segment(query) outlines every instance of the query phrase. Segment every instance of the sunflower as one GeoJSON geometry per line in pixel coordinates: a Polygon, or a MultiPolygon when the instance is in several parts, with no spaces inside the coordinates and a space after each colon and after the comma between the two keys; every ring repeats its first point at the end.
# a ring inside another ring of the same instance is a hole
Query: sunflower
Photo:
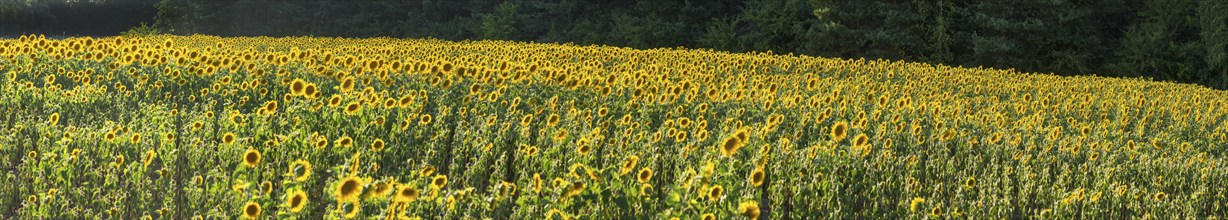
{"type": "Polygon", "coordinates": [[[869,144],[869,139],[867,138],[869,137],[864,134],[859,134],[854,137],[854,146],[859,147],[863,147],[869,144]]]}
{"type": "Polygon", "coordinates": [[[765,180],[766,176],[763,167],[760,167],[751,172],[751,173],[748,179],[751,184],[756,187],[758,187],[762,185],[765,180]]]}
{"type": "Polygon", "coordinates": [[[145,155],[143,163],[143,165],[147,167],[147,166],[151,164],[155,158],[157,154],[156,151],[152,150],[148,150],[145,155]]]}
{"type": "Polygon", "coordinates": [[[722,186],[718,185],[709,188],[707,195],[709,199],[714,200],[720,200],[724,194],[724,190],[722,186]]]}
{"type": "Polygon", "coordinates": [[[352,76],[348,76],[344,78],[343,79],[340,85],[340,89],[342,93],[347,93],[352,92],[355,86],[355,80],[352,76]]]}
{"type": "Polygon", "coordinates": [[[964,185],[967,188],[975,188],[977,185],[977,181],[974,177],[970,177],[966,179],[964,185]]]}
{"type": "Polygon", "coordinates": [[[532,185],[532,190],[536,193],[540,193],[543,184],[542,181],[540,173],[535,173],[532,180],[533,180],[532,185]]]}
{"type": "Polygon", "coordinates": [[[359,114],[362,109],[362,107],[358,102],[354,101],[356,102],[351,102],[347,105],[345,109],[345,113],[348,115],[352,115],[359,114]]]}
{"type": "Polygon", "coordinates": [[[531,114],[526,114],[522,119],[519,126],[526,127],[533,122],[533,115],[531,114]]]}
{"type": "Polygon", "coordinates": [[[920,205],[924,203],[925,201],[925,199],[918,197],[916,197],[912,199],[909,204],[909,210],[912,212],[916,212],[920,205]]]}
{"type": "Polygon", "coordinates": [[[939,216],[942,214],[942,210],[940,206],[935,206],[935,207],[931,209],[930,214],[932,216],[939,216]]]}
{"type": "Polygon", "coordinates": [[[226,132],[223,136],[222,139],[222,143],[225,144],[231,144],[235,142],[237,138],[236,137],[234,133],[230,132],[226,132]]]}
{"type": "Polygon", "coordinates": [[[701,220],[716,220],[716,219],[715,215],[710,213],[706,213],[701,216],[701,220]]]}
{"type": "Polygon", "coordinates": [[[104,139],[108,141],[114,141],[117,137],[116,133],[114,132],[109,132],[104,135],[104,139]]]}
{"type": "Polygon", "coordinates": [[[289,173],[296,180],[294,181],[302,182],[306,181],[312,173],[312,165],[308,162],[304,160],[300,159],[291,163],[289,173]]]}
{"type": "Polygon", "coordinates": [[[363,184],[361,178],[355,176],[351,176],[340,180],[336,187],[335,191],[336,200],[339,202],[344,202],[357,201],[360,194],[363,190],[363,184]]]}
{"type": "Polygon", "coordinates": [[[372,142],[371,147],[372,150],[377,151],[382,151],[385,147],[385,142],[381,139],[376,139],[376,140],[372,142]]]}
{"type": "Polygon", "coordinates": [[[637,180],[641,183],[648,183],[651,179],[653,172],[652,170],[646,167],[640,170],[637,175],[637,180]]]}
{"type": "Polygon", "coordinates": [[[261,160],[261,156],[260,152],[254,149],[250,148],[249,149],[245,151],[243,156],[242,163],[243,165],[251,168],[255,168],[259,163],[261,160]]]}
{"type": "Polygon", "coordinates": [[[447,185],[448,181],[448,180],[447,176],[443,175],[436,175],[432,180],[432,186],[437,189],[441,189],[447,185]]]}
{"type": "Polygon", "coordinates": [[[393,196],[395,202],[407,203],[415,201],[419,196],[419,191],[414,187],[407,184],[402,184],[397,190],[393,196]]]}
{"type": "Polygon", "coordinates": [[[285,205],[289,208],[291,213],[297,213],[302,211],[306,206],[308,202],[308,197],[306,193],[302,191],[297,190],[290,192],[286,198],[286,203],[285,205]]]}
{"type": "Polygon", "coordinates": [[[369,194],[363,197],[385,198],[386,194],[391,191],[392,187],[386,182],[381,181],[377,183],[373,184],[368,192],[369,194]]]}
{"type": "Polygon", "coordinates": [[[433,166],[429,165],[425,165],[419,172],[419,176],[422,177],[426,177],[431,175],[434,174],[435,170],[435,169],[433,166]]]}
{"type": "Polygon", "coordinates": [[[306,86],[306,82],[304,80],[300,79],[295,79],[290,83],[290,87],[291,93],[292,95],[299,96],[304,95],[304,90],[306,86]]]}
{"type": "Polygon", "coordinates": [[[319,137],[318,137],[315,144],[316,148],[322,148],[327,147],[329,142],[327,138],[322,136],[321,136],[319,137]]]}
{"type": "Polygon", "coordinates": [[[343,136],[342,138],[338,139],[337,144],[337,146],[348,148],[353,146],[353,139],[348,136],[343,136]]]}
{"type": "Polygon", "coordinates": [[[262,182],[260,186],[261,187],[261,191],[266,195],[268,195],[272,193],[274,186],[272,183],[273,182],[266,181],[264,182],[262,182]]]}
{"type": "Polygon", "coordinates": [[[721,143],[720,147],[720,151],[724,157],[732,157],[743,144],[742,139],[738,138],[738,136],[734,135],[725,138],[721,143]]]}
{"type": "Polygon", "coordinates": [[[557,125],[560,121],[560,116],[557,114],[553,114],[553,113],[547,117],[547,127],[553,127],[557,125]]]}
{"type": "Polygon", "coordinates": [[[419,121],[419,125],[427,125],[431,123],[432,121],[432,116],[429,114],[424,114],[420,116],[419,121]]]}
{"type": "Polygon", "coordinates": [[[1167,198],[1167,194],[1163,192],[1158,192],[1153,196],[1156,201],[1158,202],[1162,202],[1166,200],[1167,198]]]}
{"type": "Polygon", "coordinates": [[[331,96],[328,101],[328,106],[331,107],[335,107],[339,106],[342,100],[342,98],[339,94],[335,94],[331,96]]]}
{"type": "Polygon", "coordinates": [[[592,151],[592,147],[590,146],[589,141],[587,138],[582,138],[576,141],[577,148],[577,152],[581,154],[582,155],[587,155],[592,151]]]}
{"type": "Polygon", "coordinates": [[[141,137],[142,136],[138,133],[133,133],[133,135],[130,140],[130,143],[135,145],[140,143],[141,137]]]}
{"type": "Polygon", "coordinates": [[[360,213],[362,209],[361,205],[358,201],[354,201],[349,203],[352,205],[348,206],[349,209],[346,212],[343,217],[346,219],[352,219],[356,217],[360,213]]]}
{"type": "Polygon", "coordinates": [[[123,165],[125,160],[125,159],[124,155],[120,154],[121,155],[117,155],[115,159],[114,166],[118,167],[123,165]]]}
{"type": "Polygon", "coordinates": [[[261,205],[255,202],[249,201],[244,206],[243,211],[243,215],[242,215],[244,219],[256,219],[260,217],[262,210],[261,205]]]}
{"type": "Polygon", "coordinates": [[[738,209],[741,215],[746,216],[750,219],[758,219],[760,212],[760,208],[757,202],[753,201],[745,201],[740,203],[738,209]]]}
{"type": "Polygon", "coordinates": [[[620,174],[626,174],[632,171],[637,164],[640,158],[639,157],[635,155],[631,155],[631,156],[625,159],[622,165],[620,170],[620,174]]]}
{"type": "Polygon", "coordinates": [[[831,127],[830,134],[831,138],[835,141],[841,141],[845,139],[847,135],[848,128],[848,124],[845,122],[837,122],[831,127]]]}
{"type": "Polygon", "coordinates": [[[57,125],[60,118],[60,114],[57,113],[53,113],[49,116],[48,121],[49,125],[51,126],[55,126],[57,125]]]}
{"type": "Polygon", "coordinates": [[[269,101],[265,102],[263,109],[266,114],[274,114],[277,110],[278,106],[278,102],[274,100],[275,101],[269,101]]]}

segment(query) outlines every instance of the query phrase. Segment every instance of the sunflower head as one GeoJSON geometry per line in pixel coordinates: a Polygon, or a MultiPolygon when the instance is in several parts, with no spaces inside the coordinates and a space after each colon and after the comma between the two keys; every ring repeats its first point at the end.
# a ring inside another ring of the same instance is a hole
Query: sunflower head
{"type": "Polygon", "coordinates": [[[363,184],[361,178],[355,176],[347,177],[342,179],[336,187],[335,191],[336,201],[342,202],[357,201],[358,198],[363,188],[363,184]]]}
{"type": "Polygon", "coordinates": [[[848,129],[848,123],[844,122],[837,122],[831,127],[830,132],[831,139],[838,142],[843,140],[846,138],[848,129]]]}
{"type": "Polygon", "coordinates": [[[712,187],[708,189],[707,197],[712,200],[717,200],[721,199],[724,193],[724,190],[722,186],[718,185],[712,187]]]}
{"type": "Polygon", "coordinates": [[[448,180],[447,176],[443,175],[436,175],[432,180],[432,186],[437,189],[441,189],[447,185],[448,181],[448,180]]]}
{"type": "Polygon", "coordinates": [[[376,139],[376,140],[372,142],[371,149],[375,151],[382,151],[385,147],[385,142],[381,139],[376,139]]]}
{"type": "Polygon", "coordinates": [[[293,162],[290,166],[289,174],[293,177],[295,181],[301,182],[305,181],[309,178],[312,173],[312,166],[309,162],[300,159],[293,162]]]}
{"type": "Polygon", "coordinates": [[[653,174],[652,170],[646,167],[640,170],[637,175],[637,180],[641,183],[648,183],[651,179],[653,174]]]}
{"type": "Polygon", "coordinates": [[[738,149],[742,147],[743,143],[742,139],[738,138],[738,136],[734,135],[725,138],[720,145],[720,151],[723,156],[730,157],[736,153],[738,149]]]}
{"type": "Polygon", "coordinates": [[[395,193],[394,197],[394,201],[406,203],[414,201],[419,197],[419,191],[414,187],[410,185],[406,184],[402,184],[395,193]]]}
{"type": "Polygon", "coordinates": [[[244,152],[242,160],[243,165],[251,168],[255,168],[259,164],[261,160],[261,156],[260,152],[254,149],[250,148],[248,150],[244,152]]]}
{"type": "Polygon", "coordinates": [[[748,180],[753,186],[758,187],[762,185],[765,180],[766,176],[763,168],[761,167],[751,172],[751,174],[748,180]]]}
{"type": "Polygon", "coordinates": [[[750,219],[758,219],[760,212],[760,208],[757,202],[753,201],[746,201],[739,204],[739,214],[746,216],[750,219]]]}
{"type": "Polygon", "coordinates": [[[291,213],[297,213],[302,211],[306,206],[308,202],[308,197],[306,193],[302,191],[295,191],[288,194],[286,201],[286,205],[290,210],[291,213]]]}
{"type": "Polygon", "coordinates": [[[249,202],[244,205],[243,210],[243,215],[242,215],[244,219],[256,219],[260,217],[262,210],[261,205],[255,202],[249,202]]]}

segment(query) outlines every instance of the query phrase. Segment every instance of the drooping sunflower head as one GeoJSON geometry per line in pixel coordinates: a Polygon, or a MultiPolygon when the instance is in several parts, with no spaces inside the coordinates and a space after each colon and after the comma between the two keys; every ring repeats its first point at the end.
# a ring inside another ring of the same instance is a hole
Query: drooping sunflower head
{"type": "Polygon", "coordinates": [[[145,155],[143,162],[144,167],[145,166],[149,166],[153,161],[156,157],[157,154],[156,151],[152,150],[148,150],[145,155]]]}

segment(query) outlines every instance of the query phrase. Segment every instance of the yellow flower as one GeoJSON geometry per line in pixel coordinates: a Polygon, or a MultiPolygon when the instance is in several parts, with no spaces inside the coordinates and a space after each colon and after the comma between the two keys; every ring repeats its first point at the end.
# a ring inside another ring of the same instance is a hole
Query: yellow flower
{"type": "Polygon", "coordinates": [[[835,141],[841,141],[846,138],[848,128],[848,124],[845,122],[837,122],[832,126],[830,131],[830,135],[834,142],[835,141]]]}
{"type": "Polygon", "coordinates": [[[304,160],[299,159],[290,164],[290,169],[289,174],[293,177],[295,181],[299,182],[303,182],[307,180],[311,176],[312,172],[312,165],[308,162],[304,160]]]}
{"type": "Polygon", "coordinates": [[[254,149],[250,148],[244,153],[243,157],[242,164],[247,167],[254,168],[259,165],[259,163],[261,160],[261,156],[260,152],[254,149]]]}
{"type": "Polygon", "coordinates": [[[381,139],[376,139],[372,144],[371,146],[372,150],[377,151],[382,151],[385,147],[385,142],[381,139]]]}
{"type": "Polygon", "coordinates": [[[447,185],[448,181],[447,176],[443,175],[437,175],[433,178],[432,182],[432,186],[437,189],[441,189],[447,185]]]}
{"type": "Polygon", "coordinates": [[[925,201],[925,199],[918,197],[914,197],[910,202],[909,208],[911,212],[916,212],[920,205],[924,203],[925,201]]]}
{"type": "Polygon", "coordinates": [[[363,188],[363,184],[361,178],[355,176],[351,176],[340,180],[334,192],[335,192],[336,200],[339,202],[344,202],[357,201],[360,193],[361,193],[363,188]]]}
{"type": "Polygon", "coordinates": [[[758,187],[762,185],[765,180],[766,176],[763,167],[759,167],[752,171],[748,179],[751,184],[756,187],[758,187]]]}
{"type": "Polygon", "coordinates": [[[362,106],[357,102],[350,102],[346,107],[344,112],[348,115],[353,115],[358,114],[362,110],[362,106]]]}
{"type": "Polygon", "coordinates": [[[157,154],[156,151],[152,150],[148,150],[146,153],[143,163],[144,166],[147,166],[151,164],[155,158],[157,154]]]}
{"type": "Polygon", "coordinates": [[[739,206],[739,211],[741,215],[746,216],[750,219],[758,219],[760,214],[760,208],[757,202],[753,201],[744,201],[739,206]]]}
{"type": "Polygon", "coordinates": [[[393,197],[395,202],[400,202],[405,203],[412,202],[419,197],[419,191],[411,185],[407,184],[401,184],[397,191],[393,197]]]}
{"type": "Polygon", "coordinates": [[[741,139],[736,136],[729,136],[724,139],[721,143],[720,147],[720,151],[724,157],[732,157],[743,144],[741,139]]]}
{"type": "Polygon", "coordinates": [[[646,167],[641,169],[637,175],[637,180],[641,183],[648,183],[651,179],[653,172],[652,170],[646,167]]]}
{"type": "Polygon", "coordinates": [[[286,205],[290,210],[291,213],[297,213],[302,211],[306,206],[308,202],[308,198],[306,193],[302,191],[296,190],[289,193],[286,200],[286,205]]]}
{"type": "Polygon", "coordinates": [[[261,206],[258,203],[254,202],[247,202],[244,207],[243,209],[243,213],[242,217],[245,219],[256,219],[260,217],[262,210],[261,206]]]}

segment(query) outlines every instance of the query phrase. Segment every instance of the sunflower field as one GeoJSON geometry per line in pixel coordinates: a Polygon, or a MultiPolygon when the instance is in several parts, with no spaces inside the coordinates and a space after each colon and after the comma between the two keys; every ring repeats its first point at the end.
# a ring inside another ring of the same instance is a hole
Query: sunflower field
{"type": "Polygon", "coordinates": [[[384,38],[226,38],[199,35],[54,39],[34,35],[0,41],[0,217],[7,219],[777,219],[1086,219],[1211,219],[1228,217],[1228,167],[1224,158],[1228,140],[1228,92],[1198,86],[1145,80],[1055,75],[891,61],[837,59],[763,53],[742,54],[690,49],[651,49],[490,41],[461,42],[384,38]]]}

